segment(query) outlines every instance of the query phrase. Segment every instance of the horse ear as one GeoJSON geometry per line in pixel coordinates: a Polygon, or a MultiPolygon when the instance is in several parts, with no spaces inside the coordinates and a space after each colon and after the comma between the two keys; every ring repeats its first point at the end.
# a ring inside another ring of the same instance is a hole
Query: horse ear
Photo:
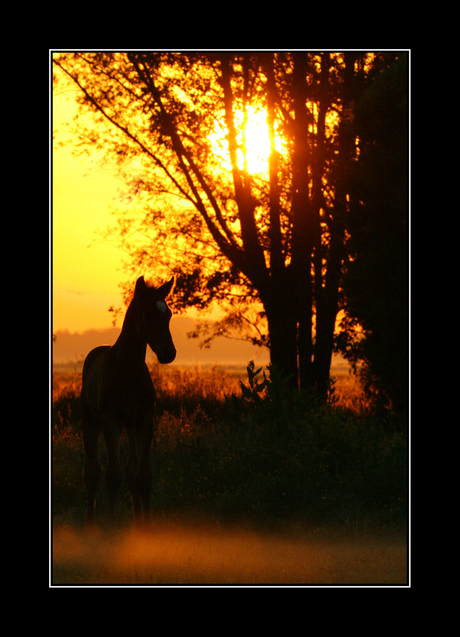
{"type": "Polygon", "coordinates": [[[146,286],[143,275],[140,277],[139,277],[136,283],[135,290],[135,294],[138,293],[142,293],[145,289],[146,286]]]}
{"type": "Polygon", "coordinates": [[[164,298],[166,298],[169,294],[174,284],[174,277],[172,277],[171,280],[161,286],[157,289],[157,292],[164,298]]]}

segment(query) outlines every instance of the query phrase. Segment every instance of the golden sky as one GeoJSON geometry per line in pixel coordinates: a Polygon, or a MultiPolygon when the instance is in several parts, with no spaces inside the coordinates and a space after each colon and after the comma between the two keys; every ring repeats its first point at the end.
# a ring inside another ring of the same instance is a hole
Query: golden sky
{"type": "MultiPolygon", "coordinates": [[[[72,332],[111,327],[113,315],[108,312],[108,307],[121,305],[121,294],[117,284],[127,278],[122,269],[123,252],[113,244],[106,243],[97,236],[96,230],[103,230],[114,221],[110,211],[116,207],[119,191],[123,189],[123,183],[112,175],[103,172],[97,162],[97,153],[90,157],[74,157],[70,145],[63,148],[58,147],[53,150],[53,331],[66,329],[72,332]]],[[[247,131],[248,151],[248,167],[251,172],[263,172],[268,170],[269,140],[265,113],[261,111],[251,113],[250,127],[247,131]]],[[[62,130],[63,124],[72,119],[77,109],[73,92],[69,92],[53,95],[53,130],[62,130]]],[[[222,137],[222,131],[217,131],[216,135],[222,137]]],[[[63,138],[58,135],[56,142],[63,138]]]]}
{"type": "MultiPolygon", "coordinates": [[[[67,329],[71,333],[94,329],[104,329],[112,327],[112,314],[108,312],[109,306],[122,306],[122,296],[118,284],[127,279],[122,264],[124,253],[113,243],[104,242],[97,235],[97,230],[103,230],[115,221],[110,211],[117,207],[123,183],[111,174],[101,171],[96,153],[90,157],[73,157],[70,146],[54,148],[52,160],[53,189],[52,194],[52,327],[53,333],[67,329]]],[[[265,118],[256,115],[248,139],[252,138],[255,153],[248,155],[248,166],[255,172],[267,171],[269,144],[265,118]]],[[[76,108],[73,93],[53,95],[53,130],[62,129],[62,125],[73,118],[76,108]]],[[[241,355],[245,361],[267,354],[266,350],[252,347],[250,352],[241,355]]],[[[191,310],[186,315],[198,319],[198,314],[191,310]]],[[[195,353],[196,359],[201,360],[200,353],[195,353]]],[[[233,341],[228,341],[230,347],[234,346],[233,341]]],[[[122,319],[116,324],[121,327],[122,319]]],[[[59,135],[53,146],[60,140],[59,135]]],[[[207,320],[213,316],[204,316],[207,320]]]]}
{"type": "MultiPolygon", "coordinates": [[[[113,219],[109,210],[116,205],[117,193],[123,185],[116,178],[101,171],[97,164],[97,156],[73,158],[70,147],[53,149],[52,247],[53,285],[53,332],[66,329],[72,332],[95,328],[111,328],[112,316],[108,311],[108,307],[121,304],[121,293],[117,285],[125,276],[121,269],[123,253],[116,246],[100,241],[95,233],[99,229],[103,230],[113,219]]],[[[76,107],[71,94],[62,94],[53,96],[53,129],[58,128],[75,113],[76,107]]]]}

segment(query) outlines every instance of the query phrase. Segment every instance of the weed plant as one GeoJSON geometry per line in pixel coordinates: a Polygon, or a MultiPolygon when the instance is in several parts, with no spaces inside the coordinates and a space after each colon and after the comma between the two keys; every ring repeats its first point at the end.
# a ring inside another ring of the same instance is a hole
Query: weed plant
{"type": "MultiPolygon", "coordinates": [[[[407,447],[405,437],[392,426],[391,415],[383,420],[366,406],[355,389],[347,393],[340,384],[331,383],[326,401],[314,395],[294,394],[273,367],[263,371],[250,362],[245,382],[216,369],[206,371],[153,367],[151,371],[157,395],[157,418],[151,460],[153,477],[152,510],[156,518],[210,520],[276,528],[340,526],[354,533],[405,525],[407,494],[407,447]]],[[[78,407],[79,389],[77,380],[65,383],[60,379],[60,385],[53,394],[53,514],[58,521],[79,522],[84,520],[86,497],[82,476],[84,461],[81,426],[78,407]]],[[[131,517],[128,491],[124,483],[120,494],[119,517],[127,522],[131,517]]],[[[102,521],[105,516],[105,495],[101,479],[95,513],[102,521]]],[[[120,452],[122,464],[127,459],[127,441],[122,437],[120,452]]],[[[103,467],[106,462],[105,447],[100,440],[100,456],[103,467]]]]}

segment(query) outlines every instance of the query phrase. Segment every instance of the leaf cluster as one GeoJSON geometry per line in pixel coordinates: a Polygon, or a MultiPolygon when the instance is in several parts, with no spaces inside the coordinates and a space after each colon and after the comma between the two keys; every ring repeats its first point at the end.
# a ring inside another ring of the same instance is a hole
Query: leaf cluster
{"type": "Polygon", "coordinates": [[[263,369],[261,368],[256,370],[254,361],[252,359],[247,366],[248,385],[246,386],[241,380],[240,383],[242,394],[242,398],[246,401],[255,405],[259,405],[261,402],[261,395],[268,386],[269,385],[269,381],[266,376],[265,371],[263,373],[263,381],[258,382],[257,377],[263,369]]]}
{"type": "MultiPolygon", "coordinates": [[[[407,108],[408,86],[407,55],[393,55],[363,94],[355,109],[354,129],[360,140],[361,153],[349,174],[349,188],[352,198],[352,204],[347,212],[346,221],[350,234],[347,244],[350,256],[344,279],[344,290],[347,312],[341,324],[342,330],[336,344],[359,372],[369,395],[382,406],[390,407],[402,415],[407,414],[408,402],[408,266],[408,112],[407,108]],[[362,329],[358,333],[355,328],[358,324],[362,329]]],[[[380,66],[385,63],[381,57],[380,66]]]]}
{"type": "MultiPolygon", "coordinates": [[[[114,166],[128,187],[123,196],[127,206],[117,213],[117,223],[109,231],[111,236],[119,236],[130,258],[126,268],[136,274],[143,268],[171,271],[178,262],[185,275],[183,289],[179,288],[180,306],[208,307],[212,297],[219,300],[231,284],[243,286],[243,293],[257,288],[249,263],[256,260],[255,247],[264,254],[257,266],[260,270],[280,261],[289,268],[295,222],[293,207],[293,158],[295,154],[297,78],[293,77],[297,54],[228,52],[204,53],[175,52],[81,53],[60,53],[54,58],[58,85],[66,85],[66,79],[79,88],[77,100],[81,107],[73,140],[79,150],[100,150],[108,166],[114,166]],[[272,175],[252,175],[238,167],[235,159],[239,151],[245,157],[247,150],[245,128],[250,106],[266,110],[273,144],[275,134],[282,138],[285,152],[271,152],[272,175]],[[228,159],[229,170],[211,142],[211,135],[220,129],[223,152],[228,159]],[[255,237],[243,210],[246,203],[255,223],[255,237]],[[79,116],[85,109],[93,114],[93,124],[88,124],[79,116]],[[205,294],[212,285],[213,295],[205,294]],[[237,114],[243,119],[236,125],[237,114]]],[[[303,54],[302,63],[307,75],[305,140],[311,156],[310,181],[314,170],[323,176],[309,187],[317,199],[319,226],[317,251],[321,260],[326,261],[334,210],[335,179],[333,170],[337,149],[337,115],[340,111],[344,63],[342,54],[303,54]]]]}
{"type": "MultiPolygon", "coordinates": [[[[383,360],[391,335],[388,321],[378,321],[399,310],[404,270],[400,258],[404,251],[401,194],[404,190],[404,130],[400,115],[408,107],[400,90],[404,55],[394,53],[336,52],[166,52],[132,51],[59,53],[54,58],[57,90],[76,88],[79,108],[71,142],[79,152],[99,152],[106,169],[114,170],[126,183],[121,206],[115,213],[115,222],[104,234],[106,240],[117,240],[128,255],[126,268],[130,281],[149,271],[160,279],[176,275],[177,282],[173,310],[208,309],[215,303],[221,304],[226,314],[212,333],[205,334],[204,345],[216,334],[234,337],[238,331],[258,345],[270,345],[266,319],[281,295],[288,301],[295,331],[301,324],[310,326],[309,344],[289,357],[307,369],[331,343],[338,308],[346,309],[344,335],[336,340],[353,362],[365,354],[355,328],[378,335],[367,355],[383,360]],[[248,143],[246,127],[251,109],[265,112],[271,145],[265,173],[251,174],[248,168],[248,143]],[[348,266],[346,291],[342,283],[343,266],[348,266]],[[372,287],[380,291],[381,302],[375,301],[372,287]],[[386,300],[399,298],[396,308],[386,300]]],[[[290,340],[292,350],[299,341],[297,332],[290,340]]],[[[124,284],[125,299],[129,298],[130,283],[124,284]]],[[[385,364],[387,377],[391,377],[391,366],[385,364]]],[[[323,360],[330,360],[330,352],[323,352],[323,360]]],[[[301,380],[313,374],[300,372],[301,380]]]]}

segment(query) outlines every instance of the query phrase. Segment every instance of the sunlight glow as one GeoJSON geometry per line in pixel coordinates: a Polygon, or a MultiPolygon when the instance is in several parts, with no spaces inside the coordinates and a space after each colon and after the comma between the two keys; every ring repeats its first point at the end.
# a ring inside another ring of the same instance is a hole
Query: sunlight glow
{"type": "MultiPolygon", "coordinates": [[[[246,125],[243,130],[244,120],[244,115],[242,111],[235,112],[235,122],[238,133],[238,149],[237,153],[238,161],[238,166],[242,171],[246,168],[249,173],[253,175],[267,176],[269,167],[268,163],[270,152],[270,142],[267,121],[267,114],[265,110],[257,110],[249,105],[246,125]]],[[[208,138],[211,143],[214,154],[220,158],[222,168],[231,171],[231,166],[225,129],[221,122],[217,121],[213,132],[208,138]]],[[[278,152],[283,152],[283,143],[280,135],[275,135],[275,147],[278,152]]]]}

